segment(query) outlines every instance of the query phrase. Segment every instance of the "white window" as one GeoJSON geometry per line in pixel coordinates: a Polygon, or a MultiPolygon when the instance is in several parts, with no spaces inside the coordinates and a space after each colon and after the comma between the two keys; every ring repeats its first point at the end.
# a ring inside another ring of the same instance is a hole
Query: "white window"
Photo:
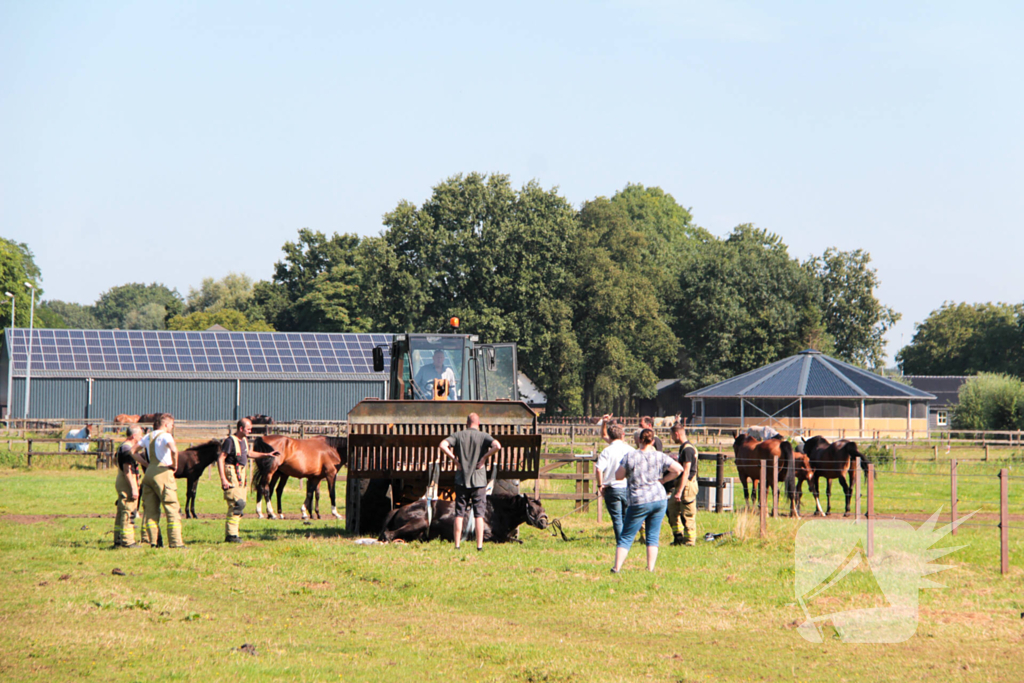
{"type": "Polygon", "coordinates": [[[936,412],[936,426],[948,426],[948,411],[942,410],[936,412]]]}

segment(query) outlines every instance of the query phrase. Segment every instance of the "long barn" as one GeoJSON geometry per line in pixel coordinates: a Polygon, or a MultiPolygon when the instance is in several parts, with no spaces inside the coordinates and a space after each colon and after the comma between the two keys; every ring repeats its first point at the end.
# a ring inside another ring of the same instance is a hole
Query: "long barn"
{"type": "Polygon", "coordinates": [[[384,398],[387,394],[388,373],[373,373],[372,348],[382,346],[388,366],[392,334],[290,333],[203,331],[69,330],[37,329],[33,331],[31,365],[28,360],[29,330],[6,329],[0,351],[0,405],[5,416],[20,418],[25,414],[26,383],[28,387],[30,419],[113,419],[115,415],[172,412],[178,419],[193,421],[225,421],[253,414],[267,414],[279,421],[304,420],[342,420],[357,402],[368,397],[384,398]]]}

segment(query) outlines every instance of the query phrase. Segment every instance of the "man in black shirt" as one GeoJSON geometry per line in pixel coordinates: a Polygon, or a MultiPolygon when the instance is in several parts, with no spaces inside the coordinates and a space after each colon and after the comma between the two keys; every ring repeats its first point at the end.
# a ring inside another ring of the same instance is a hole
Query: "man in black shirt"
{"type": "Polygon", "coordinates": [[[217,465],[225,500],[227,505],[225,542],[240,543],[239,525],[246,503],[245,475],[249,452],[247,438],[253,428],[247,417],[237,421],[235,433],[223,441],[218,457],[217,465]]]}
{"type": "Polygon", "coordinates": [[[465,515],[472,509],[474,519],[477,550],[482,550],[484,533],[484,517],[486,512],[487,460],[501,449],[501,444],[489,434],[480,430],[480,420],[477,413],[469,413],[466,429],[456,432],[440,442],[439,448],[447,456],[457,461],[459,468],[455,473],[456,495],[456,518],[454,524],[454,540],[456,549],[460,548],[465,515]]]}
{"type": "Polygon", "coordinates": [[[696,530],[696,500],[699,487],[697,476],[699,459],[697,449],[687,441],[684,423],[678,422],[672,426],[672,437],[674,442],[680,445],[678,455],[673,456],[683,467],[683,473],[675,480],[666,484],[671,493],[668,502],[667,512],[670,526],[674,536],[673,545],[695,546],[696,530]],[[680,516],[683,523],[683,528],[680,532],[680,516]]]}
{"type": "MultiPolygon", "coordinates": [[[[653,419],[647,415],[640,418],[640,427],[636,431],[634,435],[634,441],[638,448],[639,446],[639,439],[641,432],[645,429],[649,429],[654,430],[654,426],[653,419]]],[[[655,449],[660,452],[665,452],[663,443],[657,435],[655,435],[653,445],[655,449]]]]}

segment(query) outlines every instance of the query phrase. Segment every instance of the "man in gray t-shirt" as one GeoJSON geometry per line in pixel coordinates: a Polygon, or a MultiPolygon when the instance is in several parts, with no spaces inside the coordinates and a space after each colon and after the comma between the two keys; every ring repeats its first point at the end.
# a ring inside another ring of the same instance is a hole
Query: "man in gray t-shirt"
{"type": "Polygon", "coordinates": [[[477,413],[469,413],[466,428],[449,436],[440,442],[439,448],[447,456],[457,461],[459,467],[455,474],[456,494],[456,515],[454,533],[454,538],[456,549],[460,548],[464,519],[471,506],[475,520],[475,532],[478,551],[482,549],[484,530],[483,520],[486,510],[487,460],[501,448],[501,444],[489,434],[480,430],[480,419],[477,413]]]}

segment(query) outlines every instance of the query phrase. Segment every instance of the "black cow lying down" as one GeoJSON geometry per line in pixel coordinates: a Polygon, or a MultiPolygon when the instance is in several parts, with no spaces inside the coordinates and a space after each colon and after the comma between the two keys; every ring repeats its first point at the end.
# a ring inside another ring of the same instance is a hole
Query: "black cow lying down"
{"type": "MultiPolygon", "coordinates": [[[[391,511],[388,516],[378,540],[387,542],[395,540],[412,541],[425,541],[439,538],[454,542],[455,503],[451,501],[433,500],[433,510],[428,529],[428,500],[422,499],[391,511]]],[[[521,494],[516,496],[492,495],[487,498],[487,507],[484,519],[485,528],[484,537],[485,542],[503,543],[517,540],[516,532],[519,525],[525,523],[540,529],[547,528],[548,518],[540,502],[521,494]]],[[[473,537],[471,532],[464,529],[464,534],[473,537]]]]}

